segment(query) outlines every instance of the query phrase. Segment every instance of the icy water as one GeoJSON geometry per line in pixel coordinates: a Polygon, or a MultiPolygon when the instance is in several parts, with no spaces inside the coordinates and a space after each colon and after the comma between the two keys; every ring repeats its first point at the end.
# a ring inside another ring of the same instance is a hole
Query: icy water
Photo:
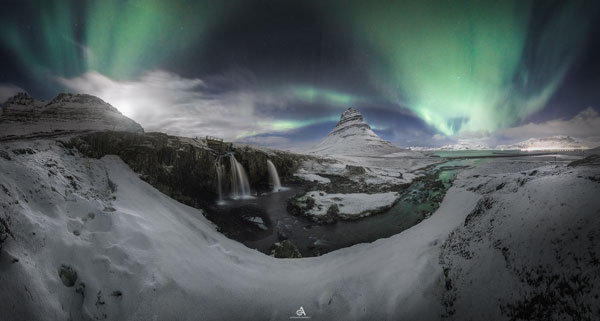
{"type": "Polygon", "coordinates": [[[269,253],[274,243],[284,238],[293,242],[304,256],[315,256],[360,243],[370,242],[397,234],[415,225],[433,213],[439,205],[456,174],[466,162],[472,163],[473,161],[454,160],[439,165],[432,169],[422,178],[415,181],[403,192],[400,200],[390,209],[382,213],[354,221],[339,221],[333,224],[317,224],[309,218],[293,216],[286,211],[287,199],[303,191],[301,187],[292,186],[281,192],[258,195],[254,199],[229,201],[225,206],[216,206],[208,210],[209,217],[226,235],[262,252],[269,253]]]}

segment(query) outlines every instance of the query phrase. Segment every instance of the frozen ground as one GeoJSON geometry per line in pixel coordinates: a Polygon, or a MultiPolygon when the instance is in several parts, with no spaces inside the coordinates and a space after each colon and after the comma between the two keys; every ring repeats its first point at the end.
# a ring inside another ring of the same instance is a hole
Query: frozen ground
{"type": "Polygon", "coordinates": [[[554,319],[584,319],[597,314],[598,274],[597,254],[600,168],[595,166],[566,167],[567,162],[551,162],[542,159],[527,161],[492,159],[460,173],[436,212],[423,222],[393,237],[334,251],[319,257],[300,259],[275,259],[222,236],[199,210],[183,205],[165,196],[143,181],[118,158],[87,159],[50,141],[0,143],[0,199],[3,215],[10,217],[13,239],[7,239],[0,255],[0,312],[12,320],[283,320],[288,320],[301,305],[312,320],[436,320],[445,315],[458,320],[507,320],[537,294],[553,286],[552,275],[569,285],[559,306],[549,308],[554,319]],[[569,317],[568,311],[581,311],[582,318],[569,317]]]}
{"type": "Polygon", "coordinates": [[[305,160],[298,171],[298,176],[306,180],[312,181],[317,180],[319,183],[326,184],[330,182],[323,180],[324,176],[332,175],[345,177],[358,183],[372,185],[393,185],[406,184],[411,182],[416,178],[424,174],[424,170],[430,166],[443,162],[443,160],[439,158],[428,157],[420,152],[407,151],[403,152],[379,156],[339,156],[316,157],[305,160]]]}
{"type": "Polygon", "coordinates": [[[541,167],[539,163],[511,161],[495,161],[486,163],[470,171],[466,181],[458,182],[457,188],[465,187],[483,195],[475,208],[460,227],[453,232],[444,244],[440,260],[445,272],[444,315],[451,319],[494,320],[508,319],[541,320],[595,320],[600,314],[600,186],[600,164],[573,167],[565,166],[565,162],[552,163],[541,167]]]}
{"type": "Polygon", "coordinates": [[[389,208],[399,199],[400,194],[396,192],[392,192],[372,194],[359,193],[343,194],[328,194],[322,191],[311,191],[299,199],[304,199],[304,203],[308,197],[313,200],[314,204],[305,214],[311,216],[323,216],[327,214],[332,205],[337,208],[337,215],[343,218],[350,219],[354,219],[367,216],[389,208]]]}
{"type": "Polygon", "coordinates": [[[323,177],[319,175],[315,174],[306,173],[306,169],[299,169],[301,170],[293,175],[307,181],[320,183],[321,184],[328,184],[332,181],[329,178],[323,177]]]}

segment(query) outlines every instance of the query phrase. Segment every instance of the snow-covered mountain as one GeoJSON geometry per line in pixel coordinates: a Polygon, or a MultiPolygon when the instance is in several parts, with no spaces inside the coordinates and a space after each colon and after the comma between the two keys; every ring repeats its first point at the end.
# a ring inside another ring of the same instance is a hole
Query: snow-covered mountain
{"type": "Polygon", "coordinates": [[[68,132],[95,131],[111,130],[118,131],[143,132],[143,128],[139,124],[122,114],[114,107],[99,98],[90,95],[61,93],[51,101],[35,100],[26,93],[18,93],[6,101],[0,111],[0,138],[8,136],[38,135],[68,132]]]}
{"type": "Polygon", "coordinates": [[[460,141],[455,144],[451,144],[438,147],[409,147],[410,150],[417,151],[431,151],[446,150],[444,151],[453,150],[483,150],[490,149],[490,147],[486,145],[463,141],[460,141]]]}
{"type": "Polygon", "coordinates": [[[500,145],[496,147],[496,149],[513,150],[525,150],[529,151],[550,150],[570,150],[589,149],[590,147],[576,138],[570,136],[560,135],[541,138],[532,138],[518,143],[506,145],[500,145]]]}
{"type": "Polygon", "coordinates": [[[315,154],[324,155],[383,155],[398,152],[404,150],[382,139],[372,131],[371,127],[365,122],[361,113],[354,108],[349,108],[343,112],[339,121],[331,133],[317,144],[310,152],[315,154]]]}
{"type": "Polygon", "coordinates": [[[459,142],[455,144],[446,145],[439,148],[439,150],[482,150],[489,149],[489,147],[485,145],[481,144],[472,143],[466,142],[459,142]]]}

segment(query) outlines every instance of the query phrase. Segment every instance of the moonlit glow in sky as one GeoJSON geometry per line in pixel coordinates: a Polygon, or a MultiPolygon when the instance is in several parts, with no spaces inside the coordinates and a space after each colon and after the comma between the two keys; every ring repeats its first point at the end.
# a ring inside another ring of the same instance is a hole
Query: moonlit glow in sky
{"type": "Polygon", "coordinates": [[[531,122],[541,123],[555,119],[570,119],[586,108],[596,109],[600,106],[598,54],[599,6],[591,1],[433,1],[305,1],[301,2],[144,0],[116,1],[6,1],[1,4],[3,26],[0,30],[2,73],[0,77],[0,92],[11,92],[20,87],[38,98],[50,98],[62,91],[75,91],[98,95],[149,129],[190,136],[209,134],[266,144],[276,141],[285,145],[318,139],[329,132],[345,108],[352,106],[363,112],[377,133],[401,146],[441,144],[468,137],[506,139],[506,131],[531,122]]]}

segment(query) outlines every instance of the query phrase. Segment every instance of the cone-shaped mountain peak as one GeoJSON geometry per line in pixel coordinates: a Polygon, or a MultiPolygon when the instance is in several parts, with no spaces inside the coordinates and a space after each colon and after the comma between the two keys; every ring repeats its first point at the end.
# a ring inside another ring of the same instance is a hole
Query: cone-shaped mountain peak
{"type": "Polygon", "coordinates": [[[348,108],[343,112],[339,121],[331,133],[320,142],[311,152],[323,155],[382,155],[402,151],[402,149],[379,137],[364,120],[362,114],[357,110],[353,108],[348,108]]]}

